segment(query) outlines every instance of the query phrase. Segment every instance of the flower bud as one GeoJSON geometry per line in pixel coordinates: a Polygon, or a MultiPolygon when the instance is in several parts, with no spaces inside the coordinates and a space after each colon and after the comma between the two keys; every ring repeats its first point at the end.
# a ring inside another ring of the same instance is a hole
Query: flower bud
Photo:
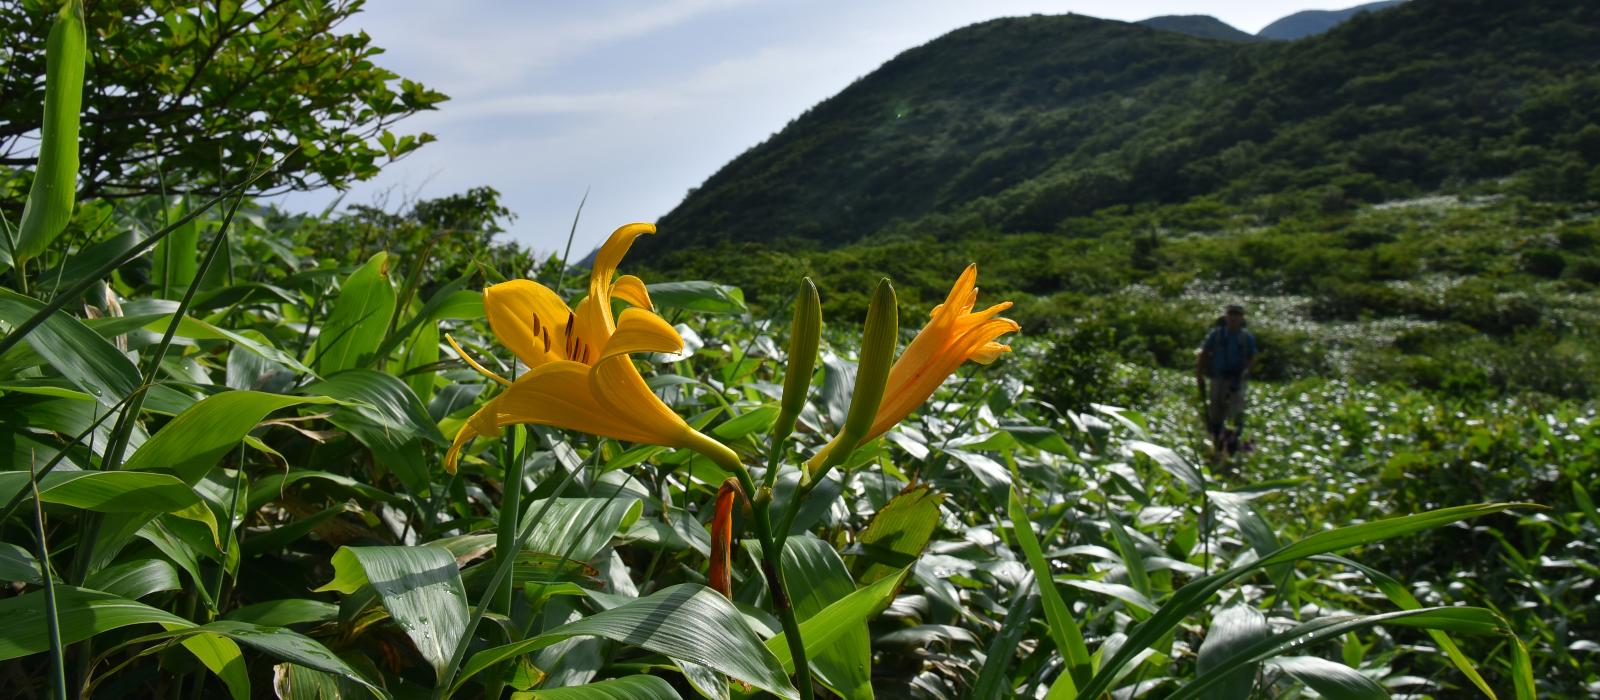
{"type": "Polygon", "coordinates": [[[785,372],[780,412],[772,427],[773,441],[783,440],[791,434],[807,399],[816,361],[822,326],[822,313],[818,292],[812,280],[808,277],[803,279],[795,301],[788,348],[788,361],[785,372]]]}
{"type": "Polygon", "coordinates": [[[846,459],[867,434],[875,420],[895,356],[898,339],[898,316],[896,296],[889,279],[881,280],[870,303],[864,328],[852,398],[844,425],[839,434],[825,449],[829,452],[820,461],[815,460],[807,465],[815,467],[807,476],[806,483],[812,483],[830,468],[846,459]]]}
{"type": "Polygon", "coordinates": [[[710,587],[731,600],[732,595],[731,576],[731,547],[734,534],[732,527],[733,508],[737,496],[741,494],[739,483],[736,479],[730,477],[724,481],[716,496],[711,531],[711,550],[708,575],[710,587]]]}

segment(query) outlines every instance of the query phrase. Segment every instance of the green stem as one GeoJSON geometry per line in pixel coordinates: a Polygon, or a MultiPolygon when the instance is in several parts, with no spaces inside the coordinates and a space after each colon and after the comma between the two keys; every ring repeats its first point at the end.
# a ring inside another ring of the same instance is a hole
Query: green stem
{"type": "Polygon", "coordinates": [[[47,633],[52,663],[52,674],[51,681],[55,697],[61,700],[69,698],[67,692],[64,649],[62,645],[58,616],[58,608],[42,509],[35,467],[30,458],[30,479],[34,503],[34,519],[37,535],[39,563],[45,601],[47,633]]]}
{"type": "MultiPolygon", "coordinates": [[[[796,671],[797,685],[802,700],[814,700],[809,667],[802,638],[782,571],[782,547],[786,538],[774,539],[770,524],[770,501],[754,498],[755,485],[748,471],[736,453],[721,443],[698,432],[692,432],[690,447],[716,462],[721,468],[734,474],[752,506],[752,524],[762,549],[761,567],[772,595],[774,609],[784,630],[796,671]]],[[[801,495],[798,487],[791,503],[797,503],[801,495]]]]}
{"type": "MultiPolygon", "coordinates": [[[[497,534],[496,558],[506,557],[514,560],[520,549],[517,538],[523,482],[523,461],[515,446],[516,435],[522,432],[521,426],[507,431],[502,452],[502,462],[505,466],[497,534]]],[[[496,612],[510,616],[514,589],[514,576],[506,576],[495,590],[491,608],[496,612]]]]}

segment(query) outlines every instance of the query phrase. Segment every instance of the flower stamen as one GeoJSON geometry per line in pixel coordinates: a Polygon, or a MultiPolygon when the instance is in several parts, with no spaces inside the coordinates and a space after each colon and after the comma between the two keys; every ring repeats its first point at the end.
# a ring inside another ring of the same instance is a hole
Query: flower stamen
{"type": "Polygon", "coordinates": [[[450,334],[445,334],[445,338],[450,345],[455,351],[460,359],[473,369],[485,376],[505,386],[512,386],[511,382],[484,367],[473,359],[467,354],[450,334]]]}

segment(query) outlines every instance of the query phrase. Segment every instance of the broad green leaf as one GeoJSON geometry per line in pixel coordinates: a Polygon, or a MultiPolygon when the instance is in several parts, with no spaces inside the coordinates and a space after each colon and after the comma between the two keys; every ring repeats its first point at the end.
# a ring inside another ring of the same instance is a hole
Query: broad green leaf
{"type": "MultiPolygon", "coordinates": [[[[90,395],[102,406],[111,409],[138,387],[141,375],[133,363],[111,343],[76,319],[58,310],[30,332],[26,339],[38,354],[71,383],[90,395]]],[[[5,289],[0,289],[0,320],[14,327],[19,326],[45,307],[41,302],[5,289]]]]}
{"type": "Polygon", "coordinates": [[[325,376],[343,370],[368,366],[385,337],[396,306],[396,294],[388,276],[388,254],[379,252],[345,280],[326,321],[322,324],[308,363],[325,376]]]}
{"type": "MultiPolygon", "coordinates": [[[[158,624],[185,627],[193,625],[182,618],[154,607],[103,592],[62,585],[58,585],[55,590],[59,611],[59,620],[63,644],[72,644],[107,631],[138,624],[158,624]]],[[[44,617],[45,609],[42,591],[35,591],[18,596],[0,599],[0,620],[5,620],[7,632],[0,636],[0,661],[42,652],[49,648],[44,617]]]]}
{"type": "Polygon", "coordinates": [[[270,627],[284,627],[290,625],[338,619],[338,606],[330,603],[302,598],[290,598],[253,604],[230,611],[223,618],[270,627]]]}
{"type": "MultiPolygon", "coordinates": [[[[314,376],[313,371],[289,354],[275,347],[265,340],[256,340],[248,335],[219,327],[205,321],[186,316],[178,322],[175,336],[200,340],[225,340],[261,358],[280,365],[301,374],[314,376]]],[[[171,322],[171,314],[159,316],[144,325],[144,329],[162,333],[171,322]]]]}
{"type": "MultiPolygon", "coordinates": [[[[104,513],[171,514],[205,524],[210,531],[214,542],[220,542],[217,522],[211,510],[189,485],[168,474],[127,471],[110,472],[59,471],[48,474],[39,482],[39,497],[45,502],[104,513]]],[[[29,475],[21,472],[0,472],[0,502],[8,502],[17,494],[29,488],[29,475]]]]}
{"type": "Polygon", "coordinates": [[[738,288],[708,281],[677,281],[646,285],[652,304],[657,307],[718,314],[741,314],[748,311],[743,294],[738,288]]]}
{"type": "Polygon", "coordinates": [[[22,582],[41,586],[43,582],[37,560],[32,553],[13,543],[0,542],[0,581],[9,582],[22,582]]]}
{"type": "Polygon", "coordinates": [[[447,549],[434,546],[383,546],[379,547],[343,547],[335,553],[332,562],[335,569],[335,578],[317,591],[337,591],[348,595],[364,585],[371,584],[394,620],[412,641],[419,653],[432,664],[442,683],[453,650],[465,631],[468,613],[465,593],[455,559],[447,549]]]}
{"type": "MultiPolygon", "coordinates": [[[[534,528],[524,546],[525,550],[560,555],[571,550],[570,558],[577,562],[589,562],[619,532],[624,531],[638,521],[643,509],[642,502],[630,496],[620,495],[616,499],[602,498],[557,498],[534,528]]],[[[541,500],[533,503],[524,511],[527,518],[544,511],[545,503],[541,500]]]]}
{"type": "MultiPolygon", "coordinates": [[[[1235,654],[1269,636],[1271,632],[1264,615],[1248,605],[1236,604],[1224,608],[1214,616],[1199,649],[1196,667],[1198,673],[1203,675],[1220,667],[1235,654]]],[[[1207,697],[1219,700],[1250,697],[1255,681],[1257,666],[1243,665],[1229,672],[1207,693],[1207,697]]]]}
{"type": "Polygon", "coordinates": [[[1209,668],[1200,672],[1195,679],[1168,696],[1172,700],[1196,697],[1209,689],[1234,677],[1235,672],[1288,652],[1301,651],[1318,642],[1337,637],[1351,631],[1382,624],[1482,634],[1508,634],[1504,620],[1490,610],[1470,607],[1437,607],[1362,616],[1338,615],[1318,618],[1283,632],[1263,637],[1238,649],[1209,668]]]}
{"type": "Polygon", "coordinates": [[[943,494],[935,493],[927,485],[908,489],[897,495],[876,512],[856,538],[864,554],[852,557],[851,565],[863,585],[874,582],[910,565],[924,550],[938,525],[940,504],[945,500],[943,494]]]}
{"type": "Polygon", "coordinates": [[[319,642],[294,631],[279,627],[268,627],[232,620],[219,620],[198,626],[186,621],[178,628],[138,638],[129,643],[141,643],[169,639],[184,639],[197,635],[219,635],[276,658],[356,681],[381,697],[389,697],[387,693],[369,681],[333,652],[319,642]]]}
{"type": "Polygon", "coordinates": [[[223,682],[234,700],[248,700],[251,696],[251,686],[248,671],[241,651],[235,641],[227,637],[210,634],[196,634],[185,638],[180,643],[205,666],[223,682]]]}
{"type": "Polygon", "coordinates": [[[386,503],[401,503],[403,499],[395,495],[359,481],[347,476],[314,470],[295,470],[285,473],[274,473],[253,481],[249,491],[246,510],[250,513],[279,498],[294,484],[303,481],[325,482],[367,498],[386,503]]]}
{"type": "Polygon", "coordinates": [[[561,688],[542,689],[513,693],[512,700],[681,700],[681,695],[665,680],[654,676],[637,675],[599,681],[583,685],[561,688]]]}
{"type": "Polygon", "coordinates": [[[135,600],[153,593],[180,589],[180,584],[177,571],[172,564],[162,559],[151,558],[124,562],[90,574],[84,581],[84,587],[106,592],[124,598],[135,600]]]}
{"type": "Polygon", "coordinates": [[[747,411],[725,422],[718,425],[711,431],[713,435],[724,440],[736,440],[751,434],[765,431],[770,428],[779,411],[779,406],[775,403],[760,406],[747,411]]]}
{"type": "MultiPolygon", "coordinates": [[[[162,298],[171,299],[183,293],[193,281],[198,271],[201,219],[195,218],[175,227],[170,234],[157,243],[152,256],[152,276],[162,298]]],[[[187,213],[187,201],[180,198],[175,208],[177,213],[168,215],[174,220],[182,218],[187,213]]]]}
{"type": "MultiPolygon", "coordinates": [[[[198,483],[226,452],[234,448],[261,420],[274,411],[297,405],[339,403],[327,397],[298,397],[250,391],[228,391],[205,398],[177,416],[136,450],[124,465],[126,470],[149,470],[170,473],[189,485],[198,483]]],[[[109,516],[102,526],[90,570],[96,570],[106,565],[150,518],[144,515],[126,514],[109,516]]]]}
{"type": "Polygon", "coordinates": [[[401,363],[401,376],[419,400],[425,405],[433,398],[437,371],[419,369],[434,366],[440,359],[440,333],[437,323],[427,323],[418,327],[405,348],[401,363]]]}
{"type": "Polygon", "coordinates": [[[396,474],[414,492],[425,492],[430,477],[423,442],[442,445],[447,443],[419,400],[406,383],[389,374],[367,369],[355,369],[342,372],[307,387],[304,393],[327,396],[350,403],[335,409],[329,421],[345,430],[371,450],[379,463],[396,474]]]}
{"type": "Polygon", "coordinates": [[[79,119],[82,106],[87,37],[82,0],[69,0],[62,4],[46,41],[46,89],[38,152],[38,164],[17,232],[15,247],[8,256],[19,269],[25,261],[40,256],[65,229],[73,213],[79,164],[79,119]]]}
{"type": "MultiPolygon", "coordinates": [[[[1079,626],[1055,586],[1052,570],[1048,561],[1044,557],[1027,512],[1014,487],[1009,498],[1009,513],[1017,539],[1034,574],[1039,589],[1051,635],[1067,664],[1067,670],[1061,675],[1072,680],[1069,695],[1093,673],[1090,657],[1079,626]]],[[[1069,682],[1058,679],[1058,683],[1069,682]]]]}
{"type": "Polygon", "coordinates": [[[1347,666],[1318,657],[1304,656],[1287,656],[1272,660],[1269,665],[1295,678],[1329,700],[1387,700],[1390,696],[1384,688],[1366,676],[1347,666]]]}
{"type": "MultiPolygon", "coordinates": [[[[821,611],[800,623],[799,628],[808,658],[830,647],[847,634],[862,628],[893,601],[894,594],[910,571],[909,567],[895,575],[882,578],[832,603],[821,611]]],[[[776,657],[786,674],[794,672],[794,662],[785,633],[781,633],[767,640],[766,646],[776,657]]]]}
{"type": "Polygon", "coordinates": [[[140,447],[123,466],[127,470],[157,470],[174,474],[186,483],[194,484],[209,471],[225,453],[236,447],[241,439],[269,414],[281,409],[304,404],[333,404],[339,402],[332,398],[291,396],[251,391],[227,391],[207,397],[177,416],[140,447]]]}
{"type": "MultiPolygon", "coordinates": [[[[807,534],[788,537],[784,544],[783,571],[795,615],[802,623],[821,613],[829,606],[851,595],[856,588],[843,562],[832,546],[813,536],[807,534]]],[[[814,675],[835,693],[844,698],[872,698],[871,675],[871,640],[865,625],[846,630],[830,644],[820,647],[815,654],[808,653],[808,661],[814,675]]]]}
{"type": "MultiPolygon", "coordinates": [[[[1129,440],[1124,445],[1133,452],[1144,454],[1152,459],[1161,467],[1184,483],[1193,491],[1201,493],[1204,489],[1204,481],[1199,472],[1182,457],[1169,448],[1140,440],[1129,440]]],[[[1113,417],[1120,417],[1120,414],[1113,413],[1113,417]]]]}
{"type": "Polygon", "coordinates": [[[1442,526],[1450,523],[1529,505],[1516,503],[1488,503],[1442,509],[1355,525],[1317,533],[1298,542],[1286,546],[1269,556],[1219,573],[1193,580],[1174,593],[1154,616],[1128,630],[1128,638],[1111,658],[1103,661],[1097,673],[1080,691],[1082,696],[1096,697],[1107,691],[1122,669],[1137,656],[1171,631],[1187,617],[1203,609],[1214,594],[1228,584],[1258,569],[1442,526]]]}
{"type": "Polygon", "coordinates": [[[564,639],[582,636],[597,636],[674,658],[697,663],[784,698],[799,698],[780,663],[747,626],[737,609],[713,589],[693,584],[680,584],[561,626],[531,639],[482,651],[472,656],[460,671],[453,692],[474,675],[505,660],[543,648],[564,639]]]}

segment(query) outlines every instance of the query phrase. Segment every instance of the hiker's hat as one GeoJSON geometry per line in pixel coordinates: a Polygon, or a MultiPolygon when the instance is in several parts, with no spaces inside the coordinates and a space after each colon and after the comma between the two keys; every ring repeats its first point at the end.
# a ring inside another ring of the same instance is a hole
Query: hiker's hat
{"type": "Polygon", "coordinates": [[[1228,304],[1225,309],[1225,313],[1231,315],[1235,314],[1239,315],[1243,315],[1245,311],[1244,307],[1239,304],[1228,304]]]}

